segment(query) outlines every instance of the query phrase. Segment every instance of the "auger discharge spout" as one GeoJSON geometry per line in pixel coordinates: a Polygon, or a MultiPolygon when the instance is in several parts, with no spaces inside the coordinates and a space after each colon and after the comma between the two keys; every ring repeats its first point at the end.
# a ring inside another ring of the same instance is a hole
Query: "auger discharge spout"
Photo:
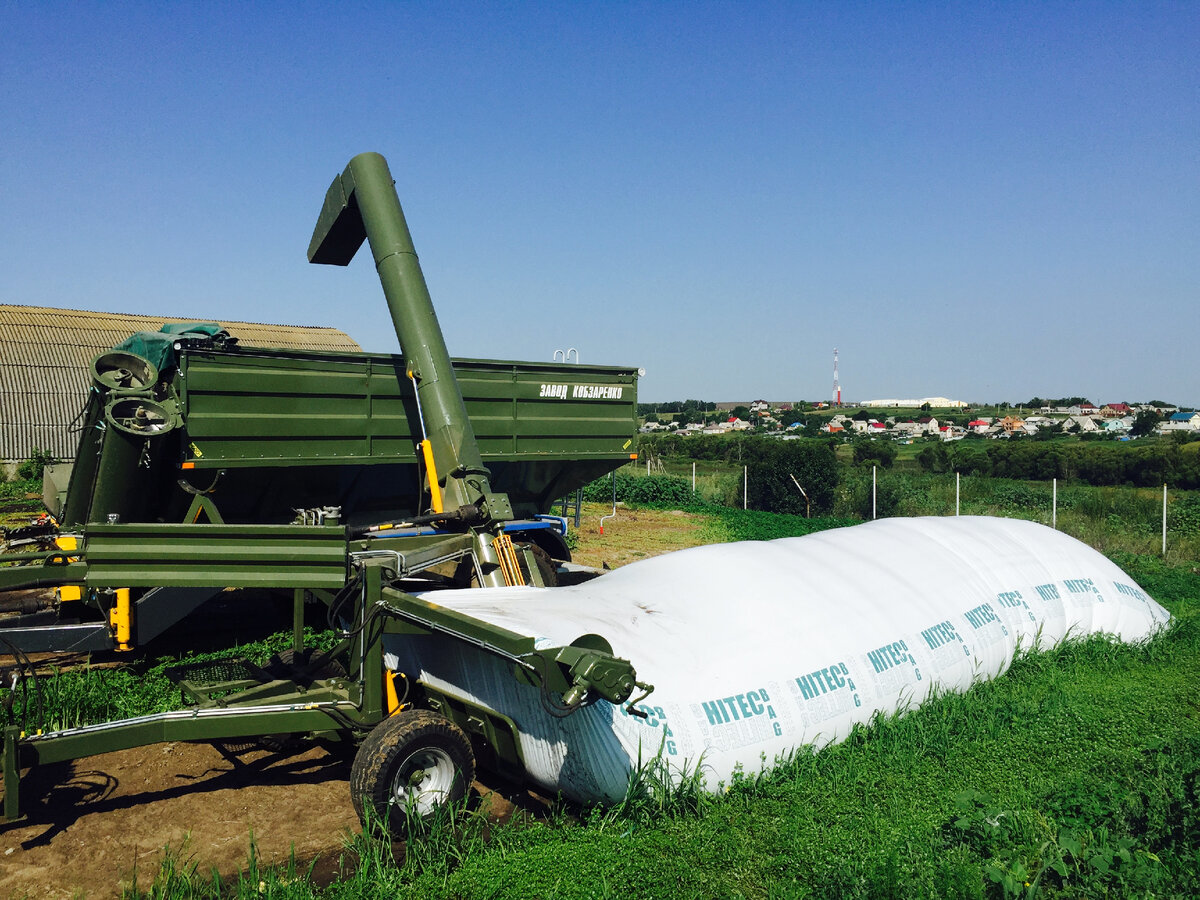
{"type": "Polygon", "coordinates": [[[489,471],[484,464],[386,159],[374,152],[355,156],[330,187],[308,251],[309,262],[347,266],[364,240],[368,240],[407,367],[406,376],[415,389],[419,413],[414,429],[428,444],[420,449],[419,458],[424,458],[432,513],[447,512],[468,523],[477,536],[476,551],[481,584],[502,585],[499,550],[491,545],[502,523],[514,517],[507,495],[492,491],[489,471]]]}

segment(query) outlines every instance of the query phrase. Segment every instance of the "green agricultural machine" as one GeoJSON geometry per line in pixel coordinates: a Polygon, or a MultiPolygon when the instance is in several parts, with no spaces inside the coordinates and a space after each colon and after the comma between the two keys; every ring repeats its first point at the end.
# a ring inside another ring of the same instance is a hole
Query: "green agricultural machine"
{"type": "Polygon", "coordinates": [[[310,262],[345,266],[368,241],[404,355],[266,350],[240,346],[215,325],[174,326],[138,335],[95,360],[75,463],[46,472],[46,522],[10,532],[0,567],[0,652],[8,655],[5,685],[15,693],[35,678],[29,653],[130,650],[151,640],[224,590],[256,588],[291,592],[294,623],[293,649],[266,669],[244,662],[184,671],[179,683],[185,709],[49,733],[30,720],[3,728],[4,816],[18,819],[20,775],[30,767],[164,741],[222,741],[285,735],[359,742],[350,781],[354,806],[388,821],[398,808],[423,815],[463,796],[478,763],[510,776],[522,773],[515,725],[506,716],[431,685],[413,683],[384,666],[383,638],[395,634],[449,637],[508,662],[514,679],[538,687],[560,715],[601,700],[635,711],[630,695],[649,692],[628,660],[616,658],[604,636],[584,635],[568,646],[553,646],[440,607],[426,597],[439,587],[549,585],[573,573],[562,520],[546,515],[556,500],[633,458],[638,370],[626,368],[450,359],[386,163],[377,153],[356,156],[330,186],[308,253],[310,262]],[[341,641],[320,654],[303,645],[305,606],[323,602],[341,641]]]}

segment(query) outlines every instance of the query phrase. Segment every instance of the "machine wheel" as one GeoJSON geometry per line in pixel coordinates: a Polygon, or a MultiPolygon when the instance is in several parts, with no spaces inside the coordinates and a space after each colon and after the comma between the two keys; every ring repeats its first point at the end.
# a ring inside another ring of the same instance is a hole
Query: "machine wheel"
{"type": "Polygon", "coordinates": [[[407,820],[427,821],[440,810],[463,799],[474,776],[475,760],[469,739],[461,729],[446,717],[426,710],[406,710],[386,719],[374,728],[359,747],[352,766],[350,781],[352,801],[360,820],[364,822],[365,810],[369,807],[375,819],[394,836],[402,833],[401,826],[407,820]]]}

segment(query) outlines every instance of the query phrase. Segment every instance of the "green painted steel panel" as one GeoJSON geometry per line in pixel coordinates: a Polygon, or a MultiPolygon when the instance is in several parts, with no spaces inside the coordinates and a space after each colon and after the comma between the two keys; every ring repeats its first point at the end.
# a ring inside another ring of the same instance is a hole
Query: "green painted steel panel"
{"type": "MultiPolygon", "coordinates": [[[[186,351],[176,383],[185,413],[188,440],[202,455],[189,458],[195,469],[244,466],[412,463],[416,439],[409,424],[416,419],[416,405],[401,356],[364,354],[266,353],[241,351],[186,351]]],[[[485,462],[551,455],[625,461],[636,426],[636,371],[626,368],[455,359],[454,368],[485,462]],[[572,396],[578,391],[601,395],[582,399],[572,396]]]]}
{"type": "Polygon", "coordinates": [[[346,581],[347,542],[344,529],[336,526],[169,524],[92,525],[85,530],[85,552],[88,564],[87,582],[90,587],[213,587],[340,588],[346,581]]]}

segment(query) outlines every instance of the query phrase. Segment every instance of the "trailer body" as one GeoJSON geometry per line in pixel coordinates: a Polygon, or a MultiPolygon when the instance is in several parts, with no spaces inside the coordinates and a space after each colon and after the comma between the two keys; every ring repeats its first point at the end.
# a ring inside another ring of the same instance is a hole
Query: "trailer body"
{"type": "MultiPolygon", "coordinates": [[[[423,513],[417,445],[420,439],[415,393],[405,374],[407,362],[403,355],[316,352],[220,346],[194,339],[180,343],[160,400],[178,419],[178,425],[150,436],[149,466],[139,457],[124,460],[119,491],[106,491],[96,483],[96,470],[86,472],[50,501],[64,526],[105,521],[115,512],[121,521],[181,521],[194,497],[179,481],[204,488],[227,522],[282,524],[294,520],[296,508],[341,507],[343,521],[354,525],[423,513]],[[141,494],[145,504],[131,509],[126,494],[141,494]]],[[[548,513],[556,500],[630,460],[636,424],[637,371],[630,368],[482,360],[453,360],[454,372],[476,431],[481,459],[510,501],[516,517],[548,513]]],[[[79,456],[104,452],[105,431],[93,427],[86,435],[79,456]]],[[[88,416],[102,421],[103,409],[88,416]]]]}

